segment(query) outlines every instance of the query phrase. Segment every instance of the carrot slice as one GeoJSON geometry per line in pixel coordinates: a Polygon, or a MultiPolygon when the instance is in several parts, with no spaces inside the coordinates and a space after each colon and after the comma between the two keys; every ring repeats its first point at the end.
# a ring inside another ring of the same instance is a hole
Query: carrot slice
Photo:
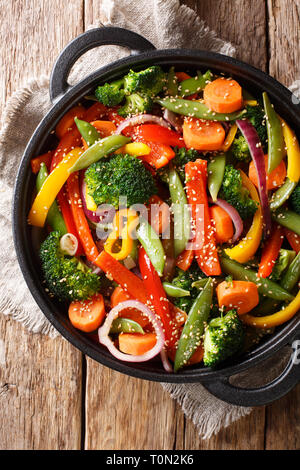
{"type": "Polygon", "coordinates": [[[216,290],[217,294],[218,302],[220,307],[224,306],[228,309],[235,308],[240,316],[252,310],[259,302],[258,288],[256,284],[252,282],[244,281],[234,281],[236,280],[230,282],[224,281],[218,285],[216,290]]]}
{"type": "Polygon", "coordinates": [[[74,118],[77,117],[81,120],[83,118],[86,110],[83,106],[75,106],[68,111],[59,122],[55,130],[57,136],[60,140],[68,131],[70,131],[72,127],[74,124],[74,118]]]}
{"type": "Polygon", "coordinates": [[[153,348],[157,342],[157,338],[155,333],[147,333],[143,334],[137,333],[121,333],[119,336],[119,349],[124,353],[132,355],[142,355],[153,348]]]}
{"type": "Polygon", "coordinates": [[[74,327],[80,330],[88,333],[93,331],[100,327],[105,317],[105,308],[103,296],[100,294],[96,294],[90,299],[83,301],[75,301],[70,304],[68,312],[69,318],[71,322],[74,327]]]}
{"type": "Polygon", "coordinates": [[[195,118],[185,118],[183,126],[183,138],[185,143],[188,148],[193,148],[197,150],[208,151],[220,150],[223,145],[225,137],[225,131],[221,123],[213,121],[206,121],[195,118]]]}
{"type": "MultiPolygon", "coordinates": [[[[130,319],[135,321],[140,324],[143,328],[149,324],[149,319],[143,315],[141,313],[139,310],[133,308],[129,308],[121,311],[119,315],[120,317],[130,319]]],[[[117,286],[114,290],[111,296],[111,306],[112,308],[124,301],[132,299],[132,298],[121,286],[117,286]]]]}
{"type": "Polygon", "coordinates": [[[99,132],[102,138],[107,137],[114,133],[116,131],[116,127],[114,123],[110,121],[98,120],[94,121],[91,122],[91,123],[99,132]]]}
{"type": "MultiPolygon", "coordinates": [[[[287,174],[286,165],[283,159],[278,166],[269,174],[267,173],[268,163],[268,155],[264,155],[267,178],[267,190],[271,190],[275,188],[280,187],[284,182],[287,174]]],[[[253,161],[250,162],[249,169],[249,178],[256,187],[258,187],[258,179],[256,169],[253,161]]]]}
{"type": "Polygon", "coordinates": [[[242,107],[243,102],[242,95],[242,87],[234,80],[223,77],[215,80],[207,84],[203,91],[204,102],[210,110],[220,113],[231,113],[238,110],[242,107]]]}
{"type": "Polygon", "coordinates": [[[211,216],[215,229],[215,235],[216,243],[222,244],[227,242],[233,237],[234,231],[231,217],[228,214],[224,209],[218,206],[214,205],[210,209],[211,216]]]}

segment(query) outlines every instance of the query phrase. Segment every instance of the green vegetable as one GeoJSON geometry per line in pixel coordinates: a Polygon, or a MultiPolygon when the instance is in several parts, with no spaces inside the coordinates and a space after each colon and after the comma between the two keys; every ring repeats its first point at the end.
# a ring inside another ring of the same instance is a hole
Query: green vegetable
{"type": "Polygon", "coordinates": [[[151,111],[153,104],[151,97],[147,96],[143,96],[137,93],[133,93],[133,94],[126,96],[125,99],[126,100],[124,105],[118,109],[118,114],[121,116],[126,117],[133,114],[148,113],[151,111]]]}
{"type": "Polygon", "coordinates": [[[163,88],[166,83],[166,76],[160,66],[152,66],[148,68],[139,72],[136,72],[132,70],[124,77],[124,88],[126,94],[138,93],[152,97],[157,95],[161,92],[163,88]]]}
{"type": "Polygon", "coordinates": [[[64,254],[60,248],[60,233],[57,231],[52,231],[41,245],[40,252],[40,257],[45,280],[47,287],[51,293],[61,301],[65,301],[84,300],[90,297],[99,291],[100,285],[100,279],[98,275],[94,274],[85,264],[75,257],[70,257],[64,254]]]}
{"type": "Polygon", "coordinates": [[[239,351],[243,347],[245,336],[244,327],[237,314],[236,310],[231,310],[223,317],[215,318],[211,320],[205,332],[204,341],[204,365],[210,367],[214,367],[239,351]]]}
{"type": "Polygon", "coordinates": [[[212,72],[209,70],[204,74],[202,76],[201,72],[198,72],[196,77],[193,77],[182,81],[179,86],[179,93],[181,97],[189,96],[193,94],[197,93],[205,88],[206,84],[212,81],[213,76],[212,72]]]}
{"type": "Polygon", "coordinates": [[[238,134],[233,141],[233,142],[230,149],[232,155],[236,160],[246,162],[246,163],[250,161],[251,157],[249,147],[243,135],[239,132],[238,134]]]}
{"type": "Polygon", "coordinates": [[[222,255],[219,257],[222,270],[225,274],[231,275],[234,280],[243,280],[253,282],[257,284],[259,293],[264,296],[272,298],[276,300],[285,301],[291,301],[294,297],[288,292],[276,283],[267,278],[259,278],[256,272],[252,270],[245,267],[239,263],[222,255]]]}
{"type": "Polygon", "coordinates": [[[75,121],[77,127],[81,135],[85,141],[88,147],[89,147],[101,139],[100,133],[97,130],[93,125],[85,121],[81,120],[76,117],[75,117],[74,121],[75,121]]]}
{"type": "Polygon", "coordinates": [[[263,97],[264,107],[266,116],[268,139],[268,175],[279,165],[283,158],[285,154],[285,147],[283,135],[282,126],[280,120],[275,111],[272,105],[266,92],[263,92],[263,97]]]}
{"type": "Polygon", "coordinates": [[[213,200],[216,201],[219,191],[221,187],[224,175],[226,160],[226,155],[223,153],[213,157],[208,164],[207,173],[208,171],[208,189],[213,200]]]}
{"type": "Polygon", "coordinates": [[[112,135],[104,138],[90,146],[86,151],[81,154],[79,158],[69,171],[71,173],[88,167],[99,160],[120,148],[129,142],[131,139],[121,135],[112,135]]]}
{"type": "MultiPolygon", "coordinates": [[[[60,232],[61,236],[67,233],[67,229],[64,220],[57,203],[55,200],[49,210],[47,216],[47,221],[53,230],[60,232]]],[[[37,176],[36,183],[37,192],[39,192],[44,182],[48,176],[48,172],[45,163],[41,163],[39,172],[37,176]]]]}
{"type": "MultiPolygon", "coordinates": [[[[185,181],[185,164],[191,161],[195,161],[199,158],[203,158],[203,155],[198,152],[197,150],[193,149],[188,149],[184,147],[180,148],[176,147],[174,148],[175,156],[172,160],[172,167],[178,174],[182,183],[186,182],[185,181]]],[[[164,167],[159,169],[158,173],[160,177],[165,183],[169,184],[169,167],[164,167]]]]}
{"type": "Polygon", "coordinates": [[[252,106],[249,105],[245,107],[247,112],[244,117],[248,119],[250,122],[255,128],[264,149],[266,149],[268,136],[267,131],[265,112],[263,108],[260,105],[252,106]]]}
{"type": "Polygon", "coordinates": [[[281,282],[281,286],[288,291],[292,291],[292,290],[296,285],[299,280],[300,276],[300,251],[295,258],[291,263],[288,269],[284,275],[281,282]]]}
{"type": "Polygon", "coordinates": [[[127,198],[126,207],[129,207],[135,204],[143,204],[147,203],[150,197],[157,192],[154,180],[151,174],[144,166],[141,160],[127,154],[118,154],[101,160],[89,166],[85,173],[85,181],[87,185],[89,194],[92,196],[97,206],[101,204],[110,204],[117,208],[119,207],[119,198],[127,198]]]}
{"type": "Polygon", "coordinates": [[[240,215],[243,220],[253,216],[257,209],[257,205],[255,201],[249,197],[249,191],[242,186],[242,179],[239,170],[235,168],[230,164],[225,166],[224,176],[219,195],[223,199],[224,199],[238,211],[240,215]]]}
{"type": "Polygon", "coordinates": [[[123,333],[137,333],[144,334],[144,331],[140,324],[130,319],[123,318],[121,317],[117,317],[112,323],[109,334],[117,334],[122,332],[123,333]]]}
{"type": "Polygon", "coordinates": [[[168,296],[173,297],[179,298],[183,297],[190,296],[190,292],[189,291],[176,286],[173,284],[169,282],[163,282],[163,285],[164,289],[168,296]]]}
{"type": "Polygon", "coordinates": [[[179,341],[174,364],[174,371],[176,372],[186,364],[200,345],[205,326],[209,316],[211,307],[213,292],[213,284],[211,278],[208,278],[206,285],[195,300],[190,310],[179,341]]]}
{"type": "Polygon", "coordinates": [[[180,179],[177,172],[173,169],[169,170],[169,189],[171,197],[172,203],[172,208],[174,220],[174,250],[175,258],[184,250],[189,240],[190,236],[190,217],[188,209],[188,205],[186,195],[180,179]]]}
{"type": "Polygon", "coordinates": [[[176,298],[174,300],[175,305],[183,311],[188,312],[199,293],[199,288],[204,286],[207,280],[203,273],[195,261],[188,270],[184,271],[180,269],[177,270],[177,276],[173,279],[172,284],[175,287],[183,290],[189,292],[189,296],[186,297],[176,298]],[[195,283],[199,283],[201,281],[200,285],[195,283]]]}
{"type": "MultiPolygon", "coordinates": [[[[300,186],[299,183],[292,193],[291,196],[290,200],[293,208],[295,212],[299,215],[300,215],[300,186]]],[[[299,163],[300,165],[300,162],[299,163]]]]}
{"type": "Polygon", "coordinates": [[[273,268],[272,271],[270,278],[271,279],[276,282],[280,281],[282,277],[282,275],[286,270],[295,257],[296,255],[295,251],[283,249],[280,249],[279,254],[279,255],[273,268]]]}
{"type": "Polygon", "coordinates": [[[276,211],[272,213],[272,219],[276,222],[294,232],[300,236],[300,215],[295,212],[292,211],[287,209],[277,209],[276,211]]]}
{"type": "Polygon", "coordinates": [[[102,86],[98,86],[95,91],[95,95],[98,101],[109,107],[115,106],[121,103],[125,96],[125,92],[123,88],[124,80],[120,79],[110,83],[106,83],[102,86]]]}
{"type": "Polygon", "coordinates": [[[166,98],[162,99],[158,99],[155,101],[163,107],[181,115],[190,116],[198,118],[207,120],[226,121],[233,121],[242,118],[246,112],[246,110],[239,111],[234,113],[230,113],[226,114],[214,112],[208,109],[206,105],[201,102],[191,100],[187,100],[179,98],[166,98]]]}
{"type": "Polygon", "coordinates": [[[294,190],[297,184],[297,183],[293,182],[287,178],[286,179],[284,183],[272,196],[270,203],[270,209],[273,211],[277,209],[283,205],[289,198],[294,190]]]}
{"type": "Polygon", "coordinates": [[[139,241],[145,250],[152,264],[156,270],[160,277],[163,275],[164,266],[165,262],[165,255],[164,251],[163,246],[159,237],[147,220],[140,216],[139,221],[139,225],[136,230],[136,234],[139,241]]]}
{"type": "Polygon", "coordinates": [[[175,68],[173,67],[172,66],[169,70],[167,77],[166,90],[166,95],[169,96],[177,96],[178,94],[178,80],[175,73],[175,68]]]}

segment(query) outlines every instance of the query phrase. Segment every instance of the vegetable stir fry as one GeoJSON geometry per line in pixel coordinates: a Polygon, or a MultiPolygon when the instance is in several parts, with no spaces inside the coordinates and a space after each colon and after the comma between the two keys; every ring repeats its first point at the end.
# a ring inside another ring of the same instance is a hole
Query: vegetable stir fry
{"type": "Polygon", "coordinates": [[[167,71],[155,65],[143,70],[130,70],[127,75],[113,82],[100,84],[84,102],[69,110],[56,127],[57,146],[32,160],[31,167],[36,177],[34,200],[28,216],[29,225],[47,229],[48,233],[40,247],[40,258],[46,292],[67,305],[70,323],[104,346],[120,361],[143,362],[159,357],[166,372],[175,372],[197,364],[212,368],[250,348],[277,327],[293,318],[300,310],[300,147],[295,132],[277,113],[267,93],[245,100],[250,95],[235,79],[207,71],[191,76],[172,67],[167,71]]]}

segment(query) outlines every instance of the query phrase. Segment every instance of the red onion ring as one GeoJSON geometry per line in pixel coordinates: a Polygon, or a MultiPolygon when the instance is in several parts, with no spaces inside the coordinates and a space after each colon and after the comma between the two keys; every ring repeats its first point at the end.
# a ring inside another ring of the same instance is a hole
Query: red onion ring
{"type": "Polygon", "coordinates": [[[181,116],[167,109],[165,109],[163,115],[164,119],[173,127],[174,127],[177,132],[182,133],[182,121],[183,121],[181,116]]]}
{"type": "Polygon", "coordinates": [[[129,362],[145,362],[155,357],[163,350],[165,338],[162,326],[160,321],[152,311],[147,306],[140,302],[135,300],[129,300],[120,303],[113,308],[108,314],[104,323],[98,330],[99,342],[108,348],[108,349],[113,356],[122,361],[129,362]],[[116,348],[113,342],[109,337],[109,333],[113,320],[118,317],[119,313],[126,308],[134,308],[140,310],[143,314],[149,318],[155,330],[157,338],[157,342],[153,348],[142,355],[131,355],[123,353],[116,348]]]}
{"type": "Polygon", "coordinates": [[[233,207],[226,201],[218,198],[214,202],[210,197],[209,201],[210,203],[215,204],[224,209],[228,214],[231,218],[234,225],[235,231],[232,241],[233,242],[237,241],[238,239],[241,235],[243,231],[243,222],[237,210],[233,207]]]}
{"type": "Polygon", "coordinates": [[[250,153],[256,169],[258,180],[258,187],[262,211],[264,224],[264,232],[266,239],[271,233],[271,216],[268,198],[267,183],[265,165],[264,155],[259,137],[256,130],[252,124],[246,119],[244,120],[237,120],[236,123],[243,135],[249,147],[250,153]]]}
{"type": "Polygon", "coordinates": [[[160,354],[163,366],[166,372],[171,373],[173,372],[173,369],[171,364],[168,358],[167,353],[165,349],[162,349],[161,353],[160,354]]]}
{"type": "Polygon", "coordinates": [[[152,122],[162,126],[163,127],[169,127],[169,124],[161,117],[149,114],[139,114],[141,115],[134,116],[125,120],[118,126],[116,131],[115,134],[117,135],[121,134],[124,129],[129,126],[133,126],[142,124],[146,122],[152,122]]]}

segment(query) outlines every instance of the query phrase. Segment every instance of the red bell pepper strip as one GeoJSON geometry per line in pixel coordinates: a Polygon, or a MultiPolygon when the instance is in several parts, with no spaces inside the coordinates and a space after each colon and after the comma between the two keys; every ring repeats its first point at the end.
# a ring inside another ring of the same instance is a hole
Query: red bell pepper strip
{"type": "Polygon", "coordinates": [[[284,228],[284,234],[293,250],[297,252],[295,253],[299,253],[300,249],[300,236],[294,232],[288,229],[284,228]]]}
{"type": "Polygon", "coordinates": [[[178,338],[177,332],[173,321],[170,312],[169,302],[167,298],[159,276],[152,264],[144,248],[140,248],[139,253],[139,265],[143,280],[146,290],[150,297],[150,300],[154,308],[162,323],[165,335],[165,341],[168,348],[174,346],[178,338]]]}
{"type": "Polygon", "coordinates": [[[151,148],[151,152],[147,155],[142,156],[138,157],[140,159],[155,168],[158,169],[168,164],[173,157],[174,159],[175,153],[170,146],[164,144],[160,144],[152,142],[147,142],[141,139],[136,139],[140,142],[144,143],[151,148]]]}
{"type": "Polygon", "coordinates": [[[46,166],[48,171],[50,170],[50,167],[54,151],[50,151],[48,152],[31,159],[31,168],[33,173],[36,174],[38,173],[40,169],[40,165],[44,162],[46,166]]]}
{"type": "Polygon", "coordinates": [[[63,136],[58,145],[54,153],[51,163],[50,171],[52,171],[63,158],[66,155],[74,148],[81,145],[81,136],[75,124],[73,128],[63,136]]]}
{"type": "Polygon", "coordinates": [[[221,274],[221,269],[218,256],[215,239],[214,230],[211,220],[206,189],[207,183],[207,161],[199,159],[194,162],[190,162],[185,165],[186,183],[186,190],[189,204],[190,204],[194,229],[194,238],[193,242],[195,247],[195,257],[200,268],[207,276],[216,276],[221,274]],[[203,206],[203,223],[199,223],[199,212],[203,206]]]}
{"type": "Polygon", "coordinates": [[[95,121],[100,119],[105,115],[107,114],[107,109],[102,103],[98,102],[94,104],[86,110],[84,115],[82,119],[87,122],[90,122],[95,121]]]}
{"type": "Polygon", "coordinates": [[[267,278],[272,272],[274,265],[279,254],[280,249],[284,238],[283,231],[282,227],[278,226],[273,227],[271,236],[266,242],[263,248],[262,253],[261,260],[259,266],[258,273],[258,277],[267,278]]]}
{"type": "Polygon", "coordinates": [[[65,187],[63,187],[56,197],[58,203],[65,223],[68,233],[72,234],[77,238],[78,242],[78,247],[76,252],[76,256],[80,256],[80,255],[84,254],[84,252],[74,221],[71,209],[65,191],[65,187]]]}
{"type": "Polygon", "coordinates": [[[183,271],[187,271],[190,267],[193,261],[194,257],[194,252],[195,251],[186,249],[177,257],[176,262],[176,266],[183,270],[183,271]]]}
{"type": "Polygon", "coordinates": [[[70,203],[73,217],[76,228],[87,259],[94,262],[97,257],[99,253],[96,245],[94,241],[86,218],[82,206],[80,195],[78,172],[73,172],[69,177],[67,181],[67,186],[70,203]]]}
{"type": "Polygon", "coordinates": [[[152,142],[165,145],[183,147],[185,146],[183,138],[180,134],[175,131],[157,124],[144,124],[135,127],[135,131],[136,139],[141,139],[146,142],[152,142]]]}

